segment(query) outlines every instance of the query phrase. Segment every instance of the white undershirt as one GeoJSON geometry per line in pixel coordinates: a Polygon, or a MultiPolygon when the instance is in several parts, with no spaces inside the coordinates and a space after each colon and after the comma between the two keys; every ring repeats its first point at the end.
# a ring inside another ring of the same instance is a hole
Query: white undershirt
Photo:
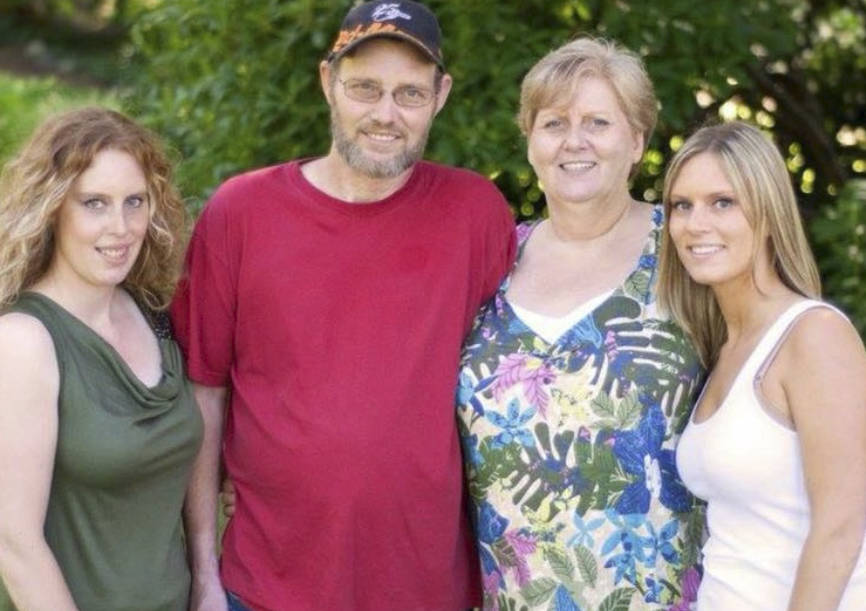
{"type": "Polygon", "coordinates": [[[562,316],[551,316],[531,311],[518,305],[512,301],[508,300],[512,309],[525,325],[531,329],[534,333],[549,343],[555,343],[560,337],[591,312],[610,296],[613,290],[609,290],[579,305],[570,312],[562,316]]]}

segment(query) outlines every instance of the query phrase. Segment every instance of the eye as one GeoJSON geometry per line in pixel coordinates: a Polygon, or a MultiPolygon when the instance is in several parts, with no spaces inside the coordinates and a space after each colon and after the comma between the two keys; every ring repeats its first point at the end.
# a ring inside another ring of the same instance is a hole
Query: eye
{"type": "Polygon", "coordinates": [[[377,100],[381,97],[382,91],[381,87],[377,82],[370,80],[349,80],[345,82],[346,94],[350,97],[359,101],[372,102],[377,100]]]}
{"type": "Polygon", "coordinates": [[[674,211],[685,211],[690,210],[692,205],[690,201],[684,200],[674,200],[671,205],[671,209],[674,211]]]}
{"type": "Polygon", "coordinates": [[[83,201],[82,204],[85,207],[91,209],[101,209],[106,205],[104,201],[98,198],[90,198],[83,201]]]}
{"type": "Polygon", "coordinates": [[[734,199],[728,198],[723,197],[716,200],[715,199],[714,206],[721,209],[725,209],[731,207],[735,205],[734,199]]]}
{"type": "Polygon", "coordinates": [[[142,206],[146,203],[144,197],[136,195],[130,197],[125,200],[126,205],[133,208],[138,208],[142,206]]]}
{"type": "Polygon", "coordinates": [[[585,122],[589,129],[593,131],[599,131],[605,128],[610,125],[610,122],[606,119],[599,117],[589,117],[585,122]]]}
{"type": "Polygon", "coordinates": [[[563,119],[556,117],[552,117],[554,118],[549,118],[541,122],[542,129],[549,130],[558,130],[563,128],[565,124],[563,119]]]}
{"type": "Polygon", "coordinates": [[[394,98],[400,105],[413,107],[426,105],[433,96],[433,92],[422,88],[414,86],[404,86],[397,88],[394,92],[394,98]]]}

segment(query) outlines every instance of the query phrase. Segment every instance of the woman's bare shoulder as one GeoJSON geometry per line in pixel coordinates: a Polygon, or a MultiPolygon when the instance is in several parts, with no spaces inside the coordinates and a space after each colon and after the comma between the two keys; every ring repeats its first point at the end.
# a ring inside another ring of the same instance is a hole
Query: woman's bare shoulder
{"type": "Polygon", "coordinates": [[[30,367],[56,364],[56,358],[54,344],[48,329],[36,318],[28,314],[17,312],[8,312],[0,316],[0,369],[8,371],[16,370],[20,372],[30,367]]]}

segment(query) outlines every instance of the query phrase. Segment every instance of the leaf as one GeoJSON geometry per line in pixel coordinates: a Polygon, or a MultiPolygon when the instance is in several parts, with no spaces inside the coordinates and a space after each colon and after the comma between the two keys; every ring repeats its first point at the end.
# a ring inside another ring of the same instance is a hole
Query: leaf
{"type": "Polygon", "coordinates": [[[646,273],[636,272],[629,277],[623,285],[624,291],[627,295],[637,298],[642,302],[648,290],[650,282],[650,276],[646,273]]]}
{"type": "Polygon", "coordinates": [[[531,606],[537,606],[542,604],[551,598],[558,584],[555,580],[548,578],[540,578],[529,583],[521,589],[521,594],[531,606]]]}
{"type": "Polygon", "coordinates": [[[616,416],[618,420],[618,428],[623,429],[631,428],[636,423],[640,416],[642,409],[642,405],[639,400],[637,395],[637,391],[632,391],[619,402],[616,411],[616,416]]]}
{"type": "Polygon", "coordinates": [[[573,579],[575,568],[574,564],[563,549],[553,546],[544,548],[544,555],[553,570],[555,575],[563,582],[569,582],[573,579]]]}
{"type": "Polygon", "coordinates": [[[603,393],[596,396],[591,403],[593,413],[602,418],[609,419],[615,419],[615,406],[609,395],[603,393]]]}
{"type": "Polygon", "coordinates": [[[589,585],[594,588],[596,584],[598,575],[598,567],[596,559],[590,550],[585,545],[580,545],[574,550],[577,557],[577,566],[582,579],[589,585]]]}
{"type": "Polygon", "coordinates": [[[629,611],[630,601],[636,590],[633,588],[620,588],[615,590],[604,599],[598,607],[598,611],[629,611]]]}
{"type": "Polygon", "coordinates": [[[617,462],[610,447],[604,445],[596,446],[594,461],[595,466],[599,469],[599,472],[612,473],[616,470],[617,462]]]}

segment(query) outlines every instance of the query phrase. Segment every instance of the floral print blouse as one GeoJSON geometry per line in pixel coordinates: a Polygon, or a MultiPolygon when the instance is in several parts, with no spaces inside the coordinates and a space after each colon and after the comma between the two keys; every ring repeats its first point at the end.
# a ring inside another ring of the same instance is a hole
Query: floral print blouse
{"type": "MultiPolygon", "coordinates": [[[[686,610],[694,600],[700,577],[698,554],[703,523],[702,509],[681,483],[675,467],[675,448],[704,375],[695,350],[681,330],[656,309],[655,286],[662,219],[662,208],[656,205],[646,245],[633,271],[602,303],[551,344],[537,335],[517,317],[504,296],[509,279],[479,314],[463,351],[457,401],[459,426],[479,546],[486,610],[502,611],[535,610],[573,611],[686,610]]],[[[534,226],[522,224],[517,231],[522,246],[534,226]]]]}

